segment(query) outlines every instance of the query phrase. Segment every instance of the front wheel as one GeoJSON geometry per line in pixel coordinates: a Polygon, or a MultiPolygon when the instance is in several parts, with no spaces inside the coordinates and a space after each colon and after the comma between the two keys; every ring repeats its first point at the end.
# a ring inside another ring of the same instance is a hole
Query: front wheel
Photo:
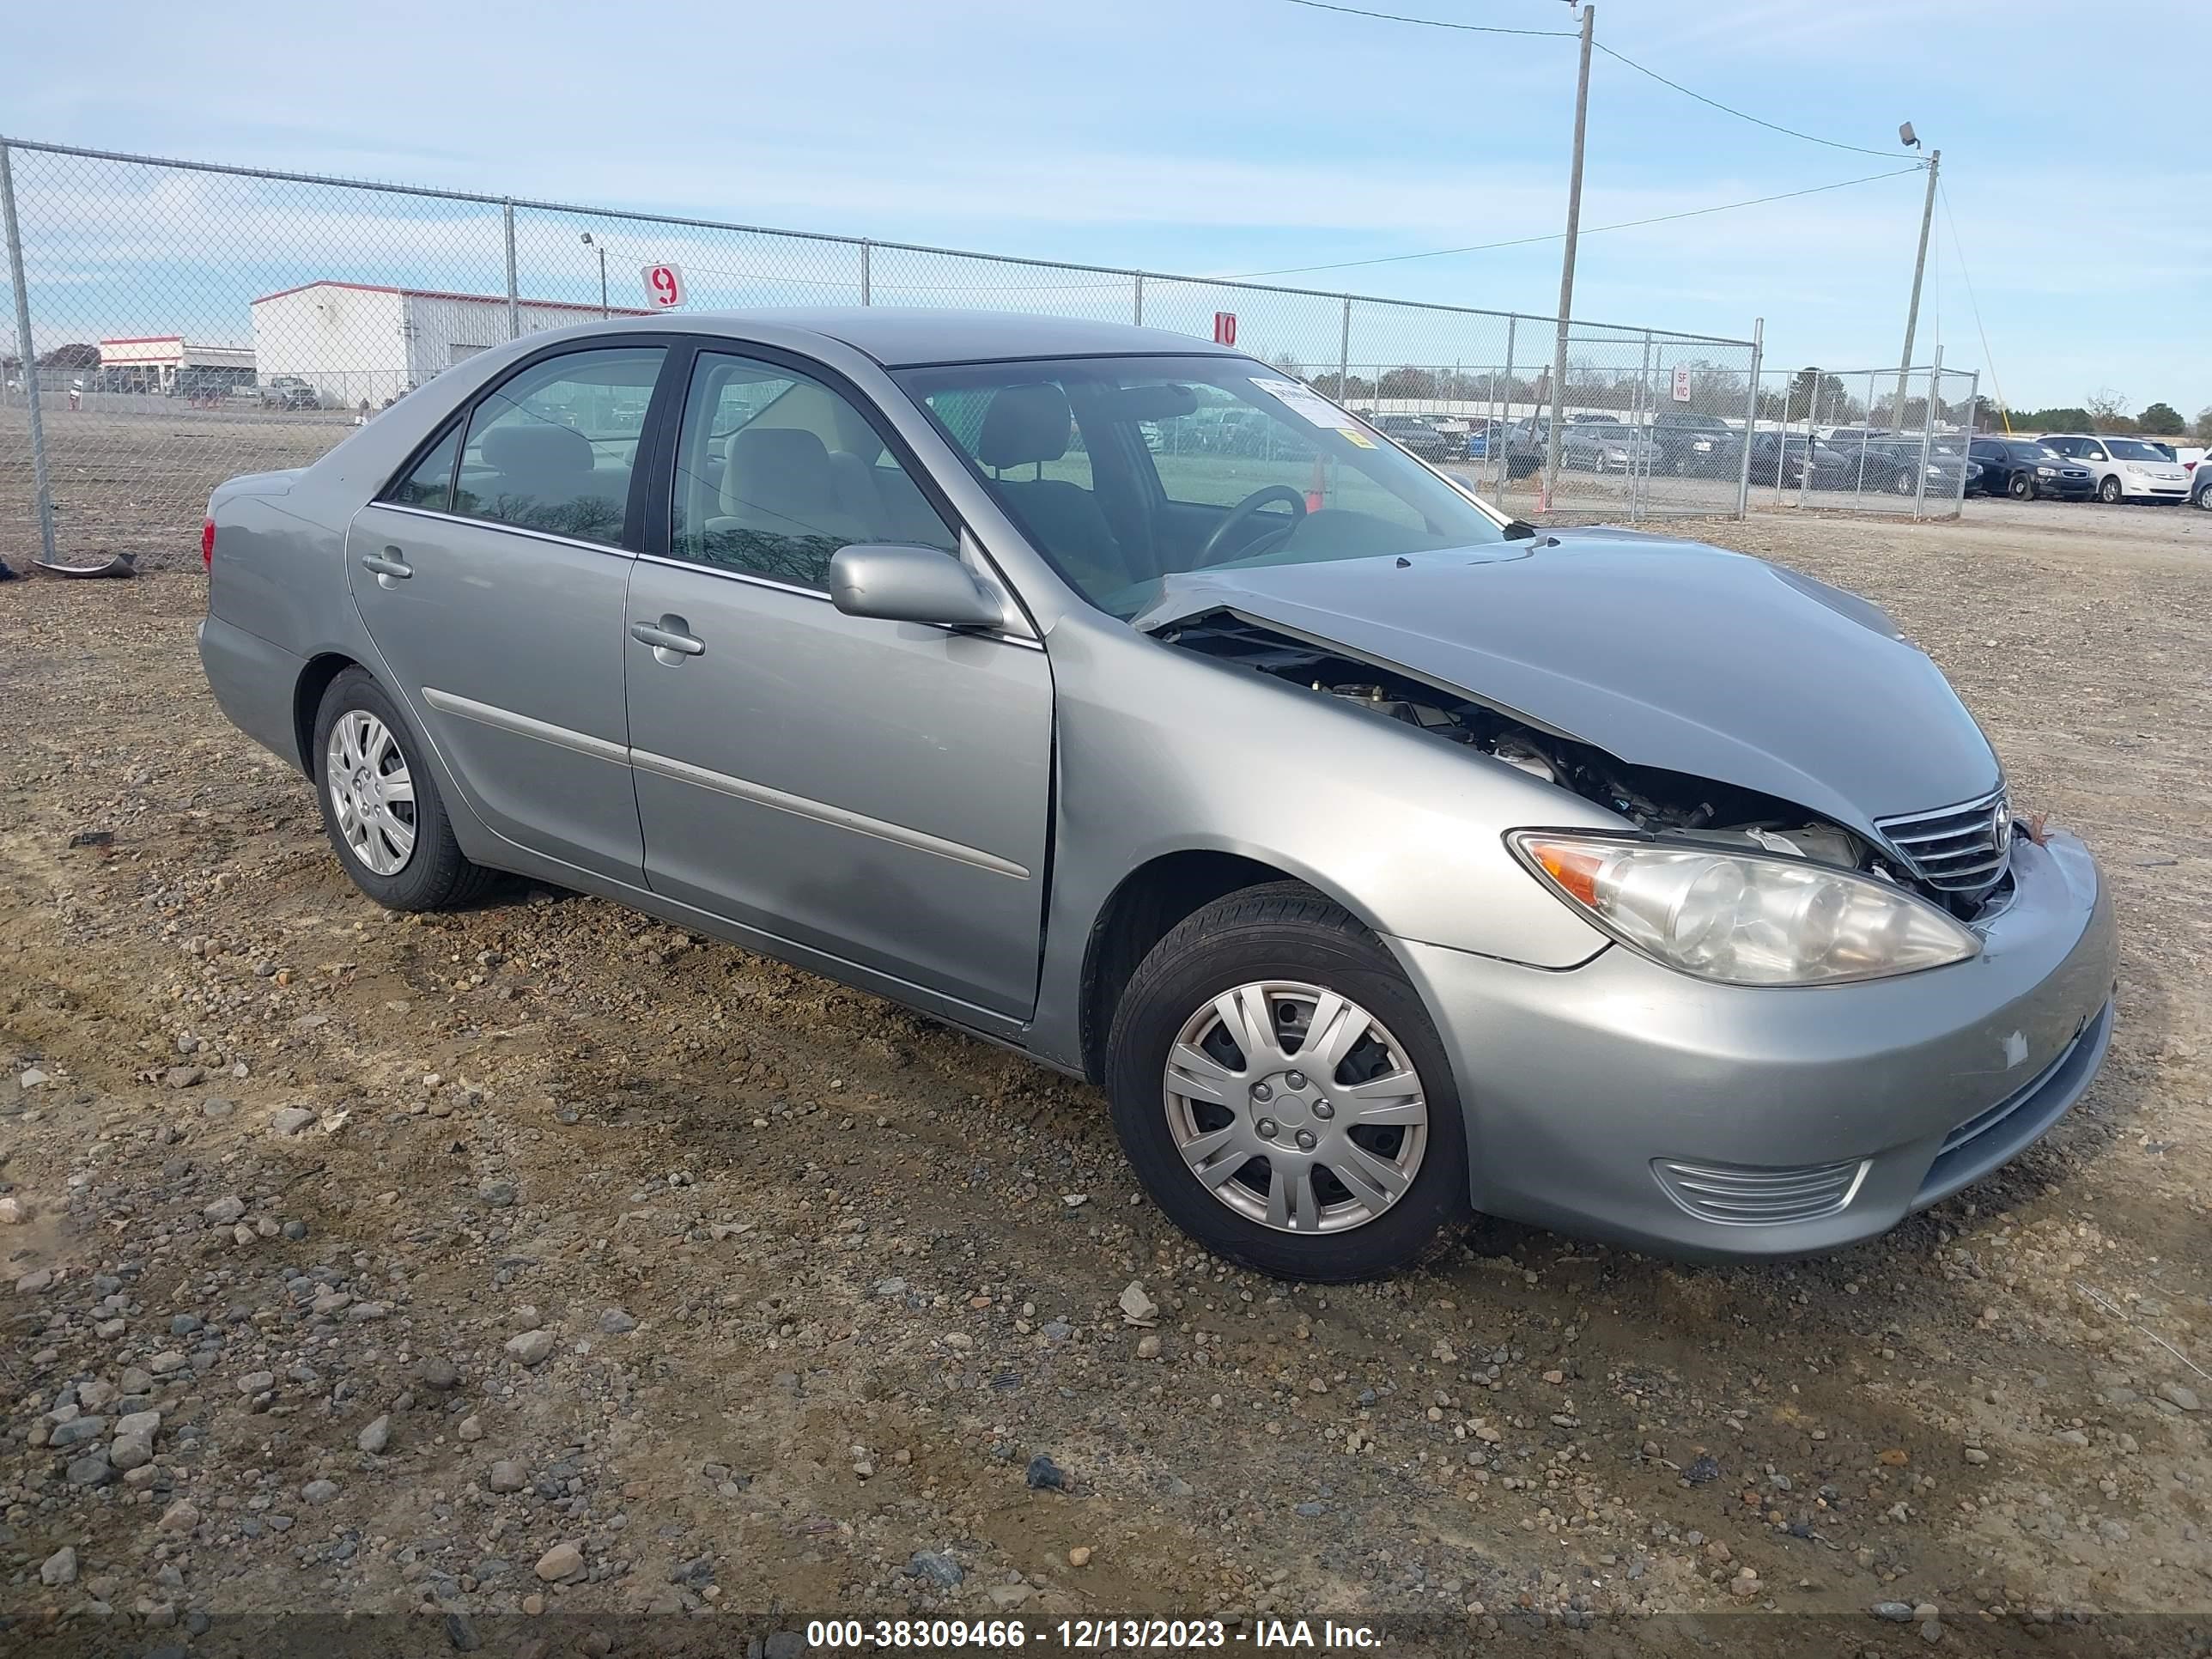
{"type": "Polygon", "coordinates": [[[2117,476],[2108,476],[2100,482],[2098,490],[2099,500],[2108,505],[2116,505],[2121,503],[2124,495],[2120,481],[2117,476]]]}
{"type": "Polygon", "coordinates": [[[2014,500],[2026,501],[2034,500],[2037,495],[2035,482],[2030,475],[2023,472],[2012,475],[2008,483],[2008,492],[2014,500]]]}
{"type": "Polygon", "coordinates": [[[1217,1255],[1279,1277],[1331,1282],[1378,1277],[1421,1261],[1469,1211],[1466,1145],[1456,1089],[1441,1043],[1418,994],[1390,955],[1357,920],[1299,883],[1279,883],[1234,893],[1193,914],[1157,945],[1134,974],[1115,1012],[1107,1078],[1117,1133],[1139,1181],[1176,1224],[1217,1255]]]}
{"type": "MultiPolygon", "coordinates": [[[[2212,512],[2212,485],[2204,485],[2198,488],[2191,498],[2193,505],[2200,510],[2212,512]]],[[[2207,464],[2200,461],[2200,466],[2207,464]]]]}

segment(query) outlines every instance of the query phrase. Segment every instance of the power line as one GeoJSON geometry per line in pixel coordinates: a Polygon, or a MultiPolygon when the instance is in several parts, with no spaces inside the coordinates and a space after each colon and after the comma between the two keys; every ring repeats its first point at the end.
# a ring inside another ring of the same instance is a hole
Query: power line
{"type": "Polygon", "coordinates": [[[1478,25],[1400,15],[1328,3],[1325,0],[1286,0],[1287,3],[1373,20],[1462,32],[1540,38],[1578,39],[1578,32],[1519,28],[1478,25]]]}
{"type": "Polygon", "coordinates": [[[1963,247],[1948,197],[1939,179],[1938,191],[1964,282],[1967,290],[1984,354],[1984,360],[1989,370],[1996,402],[2008,436],[2011,432],[2008,407],[2003,397],[1993,355],[1990,351],[1976,294],[1963,252],[1963,247]]]}
{"type": "MultiPolygon", "coordinates": [[[[1922,171],[1917,164],[1882,173],[1781,193],[1637,220],[1583,228],[1583,235],[1645,227],[1834,191],[1922,171]]],[[[1329,270],[1465,254],[1565,240],[1563,232],[1513,239],[1491,243],[1243,273],[1225,280],[1248,280],[1258,277],[1329,270]]]]}
{"type": "Polygon", "coordinates": [[[1780,125],[1719,102],[1667,77],[1598,41],[1592,42],[1597,50],[1651,79],[1714,109],[1773,131],[1832,149],[1859,154],[1886,157],[1894,155],[1893,151],[1876,149],[1841,143],[1780,125]]]}

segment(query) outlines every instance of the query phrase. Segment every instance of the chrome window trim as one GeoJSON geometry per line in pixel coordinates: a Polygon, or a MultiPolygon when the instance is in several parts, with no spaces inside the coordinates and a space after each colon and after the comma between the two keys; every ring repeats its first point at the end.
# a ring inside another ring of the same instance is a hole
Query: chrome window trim
{"type": "Polygon", "coordinates": [[[901,825],[645,750],[629,750],[631,763],[640,769],[734,798],[938,856],[994,874],[1026,880],[1031,873],[1026,866],[980,849],[901,825]]]}
{"type": "Polygon", "coordinates": [[[627,767],[630,755],[625,745],[435,688],[422,687],[422,697],[434,708],[455,717],[549,744],[592,758],[627,767]]]}

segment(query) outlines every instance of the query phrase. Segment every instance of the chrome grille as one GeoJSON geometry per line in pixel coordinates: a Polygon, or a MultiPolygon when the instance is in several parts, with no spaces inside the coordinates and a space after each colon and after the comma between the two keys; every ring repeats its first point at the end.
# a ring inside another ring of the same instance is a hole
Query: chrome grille
{"type": "Polygon", "coordinates": [[[1978,895],[1994,886],[2006,872],[2010,854],[2011,816],[2004,790],[1980,799],[1935,811],[1879,819],[1875,825],[1911,873],[1942,891],[1978,895]]]}
{"type": "Polygon", "coordinates": [[[1686,1212],[1702,1219],[1731,1224],[1783,1224],[1815,1218],[1843,1209],[1855,1194],[1868,1163],[1862,1158],[1809,1166],[1762,1168],[1692,1163],[1674,1159],[1657,1159],[1652,1164],[1653,1173],[1670,1198],[1686,1212]]]}

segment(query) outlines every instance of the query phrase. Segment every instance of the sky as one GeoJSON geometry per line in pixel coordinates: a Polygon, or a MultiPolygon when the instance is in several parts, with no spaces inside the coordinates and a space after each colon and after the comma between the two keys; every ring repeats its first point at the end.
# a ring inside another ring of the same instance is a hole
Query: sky
{"type": "MultiPolygon", "coordinates": [[[[641,8],[391,0],[364,9],[111,0],[98,7],[21,9],[10,27],[14,79],[0,126],[20,138],[1196,275],[1285,272],[1268,282],[1542,314],[1557,306],[1559,241],[1437,258],[1392,257],[1556,234],[1563,228],[1575,81],[1574,41],[1418,27],[1273,0],[1127,0],[1079,7],[1018,0],[659,0],[641,8]]],[[[2078,403],[2105,391],[2134,410],[2160,399],[2191,416],[2212,403],[2212,158],[2197,105],[2208,46],[2202,22],[2136,0],[1977,7],[1854,0],[1603,0],[1595,38],[1658,74],[1746,113],[1874,155],[1801,141],[1708,107],[1601,53],[1592,72],[1577,317],[1741,339],[1763,318],[1768,367],[1895,369],[1925,181],[1920,173],[1635,229],[1593,228],[1910,168],[1895,130],[1908,118],[1943,164],[1916,358],[1981,371],[2013,407],[2078,403]]],[[[319,198],[190,180],[150,202],[118,190],[114,169],[18,156],[37,328],[191,330],[218,306],[207,262],[230,261],[249,287],[325,275],[389,279],[397,239],[433,276],[465,239],[474,272],[485,227],[356,216],[319,198]],[[146,295],[122,307],[109,278],[133,258],[146,295]]],[[[1578,26],[1567,0],[1346,0],[1442,21],[1566,33],[1578,26]]],[[[678,256],[729,284],[732,256],[635,225],[611,238],[614,302],[640,302],[639,261],[678,256]]],[[[530,222],[528,257],[568,298],[596,298],[597,266],[565,224],[530,222]]],[[[1314,352],[1319,309],[1252,295],[1242,343],[1314,352]]],[[[778,297],[838,300],[851,273],[826,249],[818,284],[778,297]]],[[[1068,303],[1106,303],[1070,278],[1068,303]]]]}

